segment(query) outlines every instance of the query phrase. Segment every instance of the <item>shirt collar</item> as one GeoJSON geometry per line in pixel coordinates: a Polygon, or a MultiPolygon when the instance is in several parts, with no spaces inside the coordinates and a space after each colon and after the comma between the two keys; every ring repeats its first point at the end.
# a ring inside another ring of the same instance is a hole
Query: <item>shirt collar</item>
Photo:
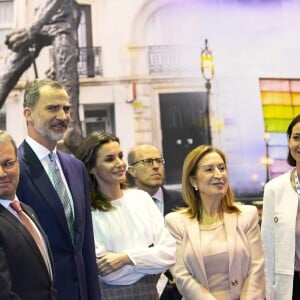
{"type": "MultiPolygon", "coordinates": [[[[10,206],[10,204],[13,200],[1,199],[0,200],[0,204],[6,208],[7,210],[10,206]]],[[[17,200],[20,201],[16,198],[18,197],[16,195],[14,200],[17,200]]]]}
{"type": "MultiPolygon", "coordinates": [[[[30,137],[28,136],[26,136],[25,140],[33,150],[37,156],[39,160],[43,160],[46,156],[47,157],[50,152],[47,148],[40,144],[30,137]]],[[[56,153],[56,146],[55,148],[52,152],[56,153]]]]}
{"type": "Polygon", "coordinates": [[[161,187],[160,186],[156,193],[152,195],[152,197],[157,199],[158,201],[163,202],[163,192],[161,187]]]}

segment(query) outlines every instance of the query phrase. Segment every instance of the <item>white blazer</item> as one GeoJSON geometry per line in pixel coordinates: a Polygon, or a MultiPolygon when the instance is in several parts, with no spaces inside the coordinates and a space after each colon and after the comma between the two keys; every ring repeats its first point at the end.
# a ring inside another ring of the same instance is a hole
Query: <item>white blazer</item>
{"type": "MultiPolygon", "coordinates": [[[[258,216],[256,207],[248,205],[240,205],[241,213],[239,214],[234,213],[230,214],[224,213],[224,222],[228,242],[229,254],[229,272],[231,299],[252,300],[263,300],[265,295],[264,270],[264,260],[260,234],[260,229],[258,223],[258,216]]],[[[200,299],[211,300],[215,300],[215,298],[210,292],[201,249],[200,232],[199,223],[195,218],[191,219],[177,211],[169,214],[165,216],[166,225],[176,240],[176,262],[171,271],[176,281],[177,286],[184,299],[189,300],[196,300],[200,299]]]]}
{"type": "Polygon", "coordinates": [[[298,196],[296,192],[292,187],[290,181],[291,171],[286,173],[273,179],[267,183],[264,190],[262,224],[262,237],[265,256],[266,295],[266,300],[292,300],[293,281],[295,258],[295,228],[298,205],[298,196]]]}

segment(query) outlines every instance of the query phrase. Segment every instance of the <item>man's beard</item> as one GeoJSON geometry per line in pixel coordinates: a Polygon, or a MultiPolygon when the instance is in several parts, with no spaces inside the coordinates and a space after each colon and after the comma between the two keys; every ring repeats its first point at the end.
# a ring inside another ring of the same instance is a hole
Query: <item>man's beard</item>
{"type": "Polygon", "coordinates": [[[50,130],[47,126],[47,124],[42,124],[39,118],[35,118],[34,121],[34,127],[39,134],[48,139],[54,142],[58,142],[59,140],[63,139],[65,131],[61,133],[57,133],[50,130]]]}

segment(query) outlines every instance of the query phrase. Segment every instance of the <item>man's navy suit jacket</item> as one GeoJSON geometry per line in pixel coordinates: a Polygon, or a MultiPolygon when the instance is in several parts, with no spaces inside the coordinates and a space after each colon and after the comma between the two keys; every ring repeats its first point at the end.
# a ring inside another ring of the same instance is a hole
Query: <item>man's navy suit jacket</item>
{"type": "Polygon", "coordinates": [[[177,207],[182,207],[186,206],[186,205],[183,200],[181,192],[174,190],[166,189],[166,188],[162,186],[163,197],[164,201],[164,212],[163,214],[164,216],[170,212],[171,212],[177,207]]]}
{"type": "MultiPolygon", "coordinates": [[[[54,288],[53,283],[46,266],[44,259],[33,238],[21,222],[14,216],[5,207],[0,204],[0,299],[42,300],[56,300],[56,292],[54,288]]],[[[32,210],[26,205],[21,203],[22,208],[35,224],[43,237],[48,250],[50,262],[53,270],[53,263],[51,255],[50,248],[47,238],[43,230],[39,224],[36,216],[32,210]]]]}
{"type": "Polygon", "coordinates": [[[37,214],[41,224],[48,237],[52,251],[54,261],[56,277],[54,283],[57,290],[57,299],[62,300],[96,300],[100,299],[95,253],[94,241],[91,217],[91,209],[89,197],[89,187],[85,167],[82,162],[68,154],[58,151],[57,152],[64,174],[72,195],[74,207],[75,221],[75,242],[74,246],[68,231],[68,227],[62,204],[50,180],[37,156],[25,140],[18,149],[18,154],[20,166],[20,180],[17,192],[18,199],[23,202],[31,206],[37,214]]]}

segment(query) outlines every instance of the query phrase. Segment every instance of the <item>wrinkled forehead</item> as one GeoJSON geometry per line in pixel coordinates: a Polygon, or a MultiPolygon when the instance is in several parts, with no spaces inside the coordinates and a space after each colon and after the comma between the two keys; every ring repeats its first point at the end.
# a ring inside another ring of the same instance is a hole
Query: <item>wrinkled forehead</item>
{"type": "Polygon", "coordinates": [[[136,160],[138,160],[150,158],[160,158],[161,156],[161,154],[159,150],[153,147],[142,147],[144,148],[139,148],[136,152],[135,156],[136,160]]]}
{"type": "Polygon", "coordinates": [[[59,105],[66,106],[70,105],[70,101],[69,97],[67,93],[64,89],[57,89],[49,87],[43,87],[40,92],[39,100],[37,104],[43,105],[59,105]]]}
{"type": "Polygon", "coordinates": [[[67,91],[63,88],[48,86],[44,86],[40,88],[40,98],[45,97],[52,97],[57,96],[61,98],[63,98],[69,100],[69,97],[67,91]]]}

